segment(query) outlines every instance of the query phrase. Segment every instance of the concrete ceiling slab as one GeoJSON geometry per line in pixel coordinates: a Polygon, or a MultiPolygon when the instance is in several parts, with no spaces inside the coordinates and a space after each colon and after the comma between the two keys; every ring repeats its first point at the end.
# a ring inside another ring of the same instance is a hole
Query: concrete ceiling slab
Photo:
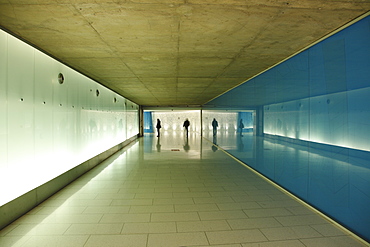
{"type": "MultiPolygon", "coordinates": [[[[178,106],[203,104],[290,56],[369,10],[370,0],[247,0],[69,0],[0,0],[0,26],[12,33],[136,103],[145,106],[178,106]]],[[[249,100],[255,100],[254,104],[264,104],[258,101],[258,95],[250,95],[249,100]]],[[[261,93],[265,90],[255,90],[261,93]]]]}

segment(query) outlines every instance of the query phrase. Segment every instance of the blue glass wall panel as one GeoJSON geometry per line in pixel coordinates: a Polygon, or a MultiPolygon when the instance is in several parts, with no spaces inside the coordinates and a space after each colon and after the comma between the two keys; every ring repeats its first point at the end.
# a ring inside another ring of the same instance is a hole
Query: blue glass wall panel
{"type": "Polygon", "coordinates": [[[253,131],[253,116],[252,112],[238,112],[238,119],[237,123],[241,123],[239,122],[242,121],[244,128],[243,127],[242,132],[248,132],[253,131]]]}
{"type": "Polygon", "coordinates": [[[144,113],[144,133],[154,133],[153,123],[152,116],[152,112],[146,111],[144,113]]]}
{"type": "Polygon", "coordinates": [[[369,105],[370,91],[370,17],[368,16],[350,26],[239,86],[203,106],[205,110],[217,109],[230,110],[255,110],[261,116],[255,126],[262,126],[261,135],[246,133],[242,136],[218,133],[216,139],[218,145],[267,177],[271,179],[370,242],[370,109],[369,105]]]}

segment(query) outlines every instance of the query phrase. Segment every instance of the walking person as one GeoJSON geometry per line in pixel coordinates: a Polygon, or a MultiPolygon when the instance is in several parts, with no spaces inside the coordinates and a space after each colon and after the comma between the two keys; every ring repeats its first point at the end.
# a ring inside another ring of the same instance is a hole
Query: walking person
{"type": "Polygon", "coordinates": [[[186,119],[183,124],[183,128],[184,126],[186,131],[186,135],[188,138],[188,132],[189,130],[188,129],[190,125],[190,121],[187,119],[186,119]]]}
{"type": "Polygon", "coordinates": [[[156,128],[157,130],[157,137],[160,137],[160,134],[161,122],[158,118],[157,120],[156,128]]]}
{"type": "Polygon", "coordinates": [[[217,130],[218,124],[217,120],[214,118],[212,122],[213,130],[213,135],[214,137],[217,133],[217,130]]]}
{"type": "Polygon", "coordinates": [[[244,126],[242,119],[241,118],[239,124],[240,134],[241,138],[243,136],[242,133],[244,126]]]}

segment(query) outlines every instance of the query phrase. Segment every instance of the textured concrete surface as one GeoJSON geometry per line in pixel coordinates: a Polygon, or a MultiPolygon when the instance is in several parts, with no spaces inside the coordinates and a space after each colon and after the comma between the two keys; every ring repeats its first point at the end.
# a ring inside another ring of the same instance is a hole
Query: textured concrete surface
{"type": "Polygon", "coordinates": [[[207,0],[45,0],[0,0],[0,26],[57,58],[61,61],[87,75],[138,104],[146,106],[171,106],[198,105],[206,102],[279,62],[370,10],[370,1],[366,0],[341,1],[337,0],[207,0]]]}

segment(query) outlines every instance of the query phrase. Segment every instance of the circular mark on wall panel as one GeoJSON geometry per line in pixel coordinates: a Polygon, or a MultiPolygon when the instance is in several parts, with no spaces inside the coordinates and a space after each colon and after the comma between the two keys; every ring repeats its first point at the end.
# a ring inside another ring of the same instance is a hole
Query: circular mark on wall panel
{"type": "Polygon", "coordinates": [[[59,84],[63,84],[64,82],[64,75],[61,73],[59,73],[58,76],[58,80],[59,84]]]}

